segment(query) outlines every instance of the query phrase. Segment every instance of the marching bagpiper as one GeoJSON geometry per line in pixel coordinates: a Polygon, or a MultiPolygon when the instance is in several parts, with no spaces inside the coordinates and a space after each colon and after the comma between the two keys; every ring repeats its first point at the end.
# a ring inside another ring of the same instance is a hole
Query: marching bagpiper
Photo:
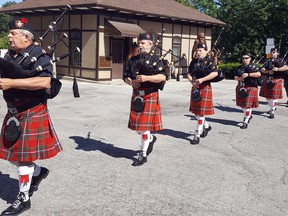
{"type": "Polygon", "coordinates": [[[268,118],[273,119],[274,119],[275,112],[277,108],[277,104],[278,100],[283,98],[282,91],[282,82],[283,72],[287,71],[288,69],[286,63],[279,58],[279,53],[277,48],[272,48],[270,52],[271,56],[269,60],[265,62],[261,68],[261,73],[265,74],[267,78],[266,77],[266,82],[261,86],[260,93],[259,95],[266,98],[268,104],[270,108],[270,110],[266,113],[270,114],[268,118]]]}
{"type": "MultiPolygon", "coordinates": [[[[47,159],[55,156],[63,149],[56,134],[47,109],[47,95],[51,86],[52,68],[50,64],[50,57],[46,55],[41,56],[42,48],[38,47],[33,47],[34,37],[33,30],[26,18],[17,20],[12,20],[9,24],[10,32],[9,30],[8,38],[10,45],[10,52],[4,57],[10,62],[17,64],[21,61],[29,50],[29,55],[28,59],[37,56],[39,57],[36,63],[30,66],[25,70],[34,71],[38,65],[49,65],[43,68],[39,75],[29,78],[16,77],[12,78],[5,78],[5,76],[0,79],[0,89],[2,89],[4,98],[7,104],[8,110],[3,123],[0,138],[0,158],[8,161],[17,166],[19,181],[19,193],[16,199],[1,215],[18,215],[31,208],[31,203],[30,198],[37,189],[41,181],[48,176],[49,172],[47,168],[36,165],[35,160],[47,159]]],[[[9,71],[12,75],[14,71],[9,71]]]]}
{"type": "Polygon", "coordinates": [[[213,58],[209,57],[206,44],[199,43],[197,46],[197,59],[193,59],[190,64],[188,74],[188,79],[192,85],[190,107],[189,111],[195,114],[196,119],[197,119],[195,135],[193,140],[190,140],[191,144],[199,144],[200,140],[200,137],[204,138],[212,128],[208,123],[205,117],[207,115],[213,115],[214,111],[212,95],[212,88],[210,83],[212,79],[213,79],[219,75],[217,67],[217,63],[215,62],[213,58]]]}
{"type": "Polygon", "coordinates": [[[123,77],[126,84],[131,85],[133,89],[133,92],[131,100],[130,116],[128,126],[132,130],[137,131],[141,136],[141,143],[140,145],[141,151],[137,160],[132,163],[132,166],[140,166],[147,162],[147,156],[152,152],[154,144],[156,140],[156,136],[151,134],[151,132],[162,130],[162,121],[160,104],[158,91],[163,89],[163,86],[166,80],[166,73],[164,69],[164,65],[162,60],[159,60],[159,56],[154,55],[155,50],[153,50],[153,35],[149,33],[144,33],[139,35],[139,47],[140,53],[130,59],[123,77]]]}

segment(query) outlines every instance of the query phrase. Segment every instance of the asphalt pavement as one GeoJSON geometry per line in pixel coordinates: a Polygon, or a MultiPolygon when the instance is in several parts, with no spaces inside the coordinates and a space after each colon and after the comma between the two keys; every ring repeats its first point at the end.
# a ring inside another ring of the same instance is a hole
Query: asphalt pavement
{"type": "MultiPolygon", "coordinates": [[[[49,176],[40,185],[39,190],[31,197],[32,208],[20,215],[27,216],[100,216],[104,215],[119,216],[177,216],[288,216],[288,150],[287,131],[288,111],[285,106],[287,98],[283,88],[284,98],[280,100],[274,119],[269,119],[266,113],[269,109],[264,98],[259,97],[260,102],[259,107],[253,111],[253,118],[246,130],[240,129],[243,116],[241,109],[236,106],[235,97],[236,80],[225,80],[213,84],[215,114],[206,118],[212,127],[207,137],[200,140],[200,145],[191,145],[190,140],[196,125],[194,117],[189,111],[190,92],[191,84],[184,78],[180,82],[169,80],[160,94],[160,99],[164,129],[156,134],[157,141],[147,163],[139,167],[130,166],[138,154],[140,139],[139,134],[127,128],[131,93],[131,87],[118,80],[103,82],[92,82],[78,81],[81,98],[74,98],[72,91],[72,80],[62,80],[63,86],[59,95],[48,103],[53,124],[65,150],[54,158],[36,162],[50,170],[49,176]]],[[[6,161],[0,160],[0,211],[6,209],[19,192],[16,168],[6,161]]],[[[0,118],[3,119],[6,109],[5,101],[1,99],[0,118]]]]}

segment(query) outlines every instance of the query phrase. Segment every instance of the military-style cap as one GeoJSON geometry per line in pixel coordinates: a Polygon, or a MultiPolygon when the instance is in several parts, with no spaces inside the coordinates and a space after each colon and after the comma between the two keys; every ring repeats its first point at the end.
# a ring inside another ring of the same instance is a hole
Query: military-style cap
{"type": "Polygon", "coordinates": [[[149,33],[140,33],[138,39],[139,37],[140,42],[142,40],[149,40],[153,41],[153,35],[149,33]]]}
{"type": "Polygon", "coordinates": [[[253,55],[249,52],[243,52],[242,55],[242,57],[246,57],[244,56],[249,57],[251,58],[252,56],[253,55]]]}
{"type": "Polygon", "coordinates": [[[197,49],[203,48],[203,49],[207,51],[207,47],[204,43],[200,43],[197,45],[197,49]]]}
{"type": "Polygon", "coordinates": [[[278,52],[278,49],[276,48],[271,48],[271,51],[269,52],[275,52],[273,51],[278,52]]]}
{"type": "Polygon", "coordinates": [[[23,29],[28,31],[32,33],[33,34],[34,34],[34,30],[33,29],[28,23],[28,19],[24,18],[20,18],[22,19],[15,19],[9,22],[8,25],[10,30],[15,29],[23,29]]]}

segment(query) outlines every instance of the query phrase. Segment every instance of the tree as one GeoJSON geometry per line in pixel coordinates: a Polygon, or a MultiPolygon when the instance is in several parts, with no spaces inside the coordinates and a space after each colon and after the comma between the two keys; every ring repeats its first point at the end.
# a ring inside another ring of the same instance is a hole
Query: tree
{"type": "MultiPolygon", "coordinates": [[[[11,16],[7,14],[1,14],[0,19],[0,49],[7,49],[8,47],[7,35],[8,29],[8,23],[12,20],[12,16],[11,16]]],[[[2,5],[3,8],[7,7],[13,4],[17,4],[16,3],[15,1],[9,1],[2,5]]]]}
{"type": "MultiPolygon", "coordinates": [[[[288,0],[208,0],[191,0],[190,6],[206,14],[216,18],[226,23],[225,30],[224,30],[219,43],[219,47],[224,49],[223,55],[227,61],[239,61],[242,51],[249,51],[256,55],[262,49],[262,56],[264,53],[267,38],[275,38],[276,47],[280,48],[282,53],[287,52],[288,41],[284,39],[288,38],[288,23],[286,20],[288,9],[288,0]]],[[[218,28],[214,28],[212,32],[212,37],[215,41],[221,29],[218,28]]],[[[181,1],[186,3],[186,6],[188,1],[181,1]]]]}

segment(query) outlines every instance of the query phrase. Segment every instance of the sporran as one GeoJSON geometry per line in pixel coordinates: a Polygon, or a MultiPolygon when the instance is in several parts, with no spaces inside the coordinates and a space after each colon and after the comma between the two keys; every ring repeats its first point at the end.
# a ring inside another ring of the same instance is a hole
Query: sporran
{"type": "Polygon", "coordinates": [[[272,89],[275,85],[273,82],[273,80],[269,80],[268,79],[267,84],[268,89],[272,89]]]}
{"type": "Polygon", "coordinates": [[[243,99],[247,97],[248,95],[247,90],[243,87],[239,89],[239,97],[243,99]]]}
{"type": "Polygon", "coordinates": [[[134,111],[139,113],[143,111],[144,109],[144,99],[140,96],[136,96],[133,100],[133,109],[134,111]]]}
{"type": "Polygon", "coordinates": [[[196,90],[193,90],[191,97],[191,99],[192,101],[197,103],[197,102],[201,101],[201,94],[199,90],[195,89],[196,90]]]}
{"type": "Polygon", "coordinates": [[[4,139],[8,142],[12,144],[13,144],[17,141],[21,134],[21,129],[19,120],[14,116],[12,117],[10,117],[7,122],[4,129],[4,139]]]}

